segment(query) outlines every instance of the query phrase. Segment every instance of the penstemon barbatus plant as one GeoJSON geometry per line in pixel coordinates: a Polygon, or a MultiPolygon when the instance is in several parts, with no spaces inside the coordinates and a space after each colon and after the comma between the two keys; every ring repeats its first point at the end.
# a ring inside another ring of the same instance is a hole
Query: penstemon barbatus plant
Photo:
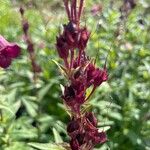
{"type": "Polygon", "coordinates": [[[60,58],[64,61],[64,66],[60,66],[63,71],[68,82],[63,88],[63,92],[62,97],[64,104],[67,108],[71,117],[71,121],[67,124],[67,132],[70,137],[70,148],[73,150],[92,150],[96,144],[101,144],[107,141],[106,133],[103,131],[99,131],[97,127],[98,122],[93,112],[84,109],[84,105],[88,103],[89,99],[98,86],[99,86],[108,79],[108,76],[105,63],[104,68],[100,69],[101,68],[96,67],[95,60],[93,60],[87,56],[86,51],[87,44],[90,37],[90,33],[86,26],[81,26],[80,23],[81,14],[83,13],[84,0],[63,0],[66,12],[68,16],[68,23],[63,26],[63,33],[56,37],[56,47],[60,58]],[[87,91],[89,88],[93,90],[87,96],[87,91]]]}

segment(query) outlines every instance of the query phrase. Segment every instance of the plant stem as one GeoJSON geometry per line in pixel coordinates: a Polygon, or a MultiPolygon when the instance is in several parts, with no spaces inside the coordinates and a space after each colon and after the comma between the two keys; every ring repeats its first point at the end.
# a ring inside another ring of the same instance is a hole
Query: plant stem
{"type": "Polygon", "coordinates": [[[2,119],[0,119],[2,123],[3,119],[3,114],[1,108],[0,111],[0,117],[2,119]]]}

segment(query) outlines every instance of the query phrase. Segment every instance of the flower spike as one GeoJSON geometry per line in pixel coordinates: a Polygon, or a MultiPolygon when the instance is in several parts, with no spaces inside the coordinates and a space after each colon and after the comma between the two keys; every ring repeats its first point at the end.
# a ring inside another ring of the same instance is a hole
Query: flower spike
{"type": "Polygon", "coordinates": [[[86,49],[88,41],[91,35],[86,26],[80,26],[80,20],[83,9],[84,0],[64,0],[65,7],[68,17],[68,23],[64,25],[64,29],[62,34],[56,37],[56,48],[60,58],[64,61],[65,68],[67,71],[66,78],[67,76],[68,82],[64,87],[64,91],[62,95],[63,102],[68,108],[71,115],[71,120],[68,124],[67,129],[68,134],[70,137],[70,146],[71,150],[93,150],[93,147],[97,144],[106,142],[107,138],[105,132],[99,132],[97,126],[97,120],[95,116],[92,112],[82,111],[82,108],[84,108],[84,104],[88,102],[89,98],[91,97],[98,86],[99,86],[108,79],[106,67],[106,61],[103,69],[96,67],[95,62],[86,55],[86,49]],[[87,89],[91,87],[92,88],[91,93],[86,97],[87,89]],[[78,9],[77,1],[79,5],[78,9]]]}

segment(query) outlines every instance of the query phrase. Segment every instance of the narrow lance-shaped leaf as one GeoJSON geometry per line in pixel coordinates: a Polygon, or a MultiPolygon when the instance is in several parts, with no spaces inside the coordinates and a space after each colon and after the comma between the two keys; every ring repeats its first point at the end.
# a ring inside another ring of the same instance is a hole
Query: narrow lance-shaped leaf
{"type": "Polygon", "coordinates": [[[32,147],[36,148],[40,150],[66,150],[63,146],[55,144],[47,143],[48,144],[36,143],[28,143],[28,145],[30,145],[32,147]]]}
{"type": "Polygon", "coordinates": [[[63,141],[60,135],[56,129],[54,128],[53,127],[53,131],[55,142],[58,143],[63,143],[63,141]]]}

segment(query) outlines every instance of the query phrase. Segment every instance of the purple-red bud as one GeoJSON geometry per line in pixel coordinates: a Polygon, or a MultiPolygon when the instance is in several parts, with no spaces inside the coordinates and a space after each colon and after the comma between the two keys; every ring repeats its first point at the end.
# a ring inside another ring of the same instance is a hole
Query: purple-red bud
{"type": "Polygon", "coordinates": [[[22,7],[21,6],[19,10],[21,15],[23,16],[24,14],[24,8],[22,7]]]}
{"type": "Polygon", "coordinates": [[[93,144],[101,144],[106,142],[107,141],[107,137],[105,132],[95,132],[95,134],[93,136],[93,144]]]}
{"type": "Polygon", "coordinates": [[[74,120],[70,121],[70,122],[67,127],[67,132],[71,135],[76,132],[78,132],[80,128],[79,122],[74,120]]]}
{"type": "Polygon", "coordinates": [[[92,112],[89,112],[85,114],[85,117],[88,123],[89,123],[95,127],[97,127],[97,119],[92,112]]]}
{"type": "Polygon", "coordinates": [[[26,41],[28,42],[27,45],[28,43],[27,49],[29,52],[33,52],[34,50],[34,45],[33,44],[30,40],[26,41]]]}
{"type": "Polygon", "coordinates": [[[27,20],[26,19],[23,23],[23,30],[26,35],[27,33],[29,28],[29,24],[27,20]]]}
{"type": "Polygon", "coordinates": [[[84,50],[86,48],[87,44],[88,41],[90,36],[90,32],[85,28],[81,29],[78,39],[79,40],[78,43],[78,47],[80,50],[84,50]]]}
{"type": "Polygon", "coordinates": [[[80,147],[78,141],[74,139],[73,138],[70,142],[70,144],[71,150],[80,150],[80,147]]]}
{"type": "Polygon", "coordinates": [[[66,41],[66,39],[62,36],[58,37],[57,36],[57,41],[56,46],[58,53],[60,57],[60,58],[65,59],[67,59],[69,54],[69,46],[66,41]]]}

